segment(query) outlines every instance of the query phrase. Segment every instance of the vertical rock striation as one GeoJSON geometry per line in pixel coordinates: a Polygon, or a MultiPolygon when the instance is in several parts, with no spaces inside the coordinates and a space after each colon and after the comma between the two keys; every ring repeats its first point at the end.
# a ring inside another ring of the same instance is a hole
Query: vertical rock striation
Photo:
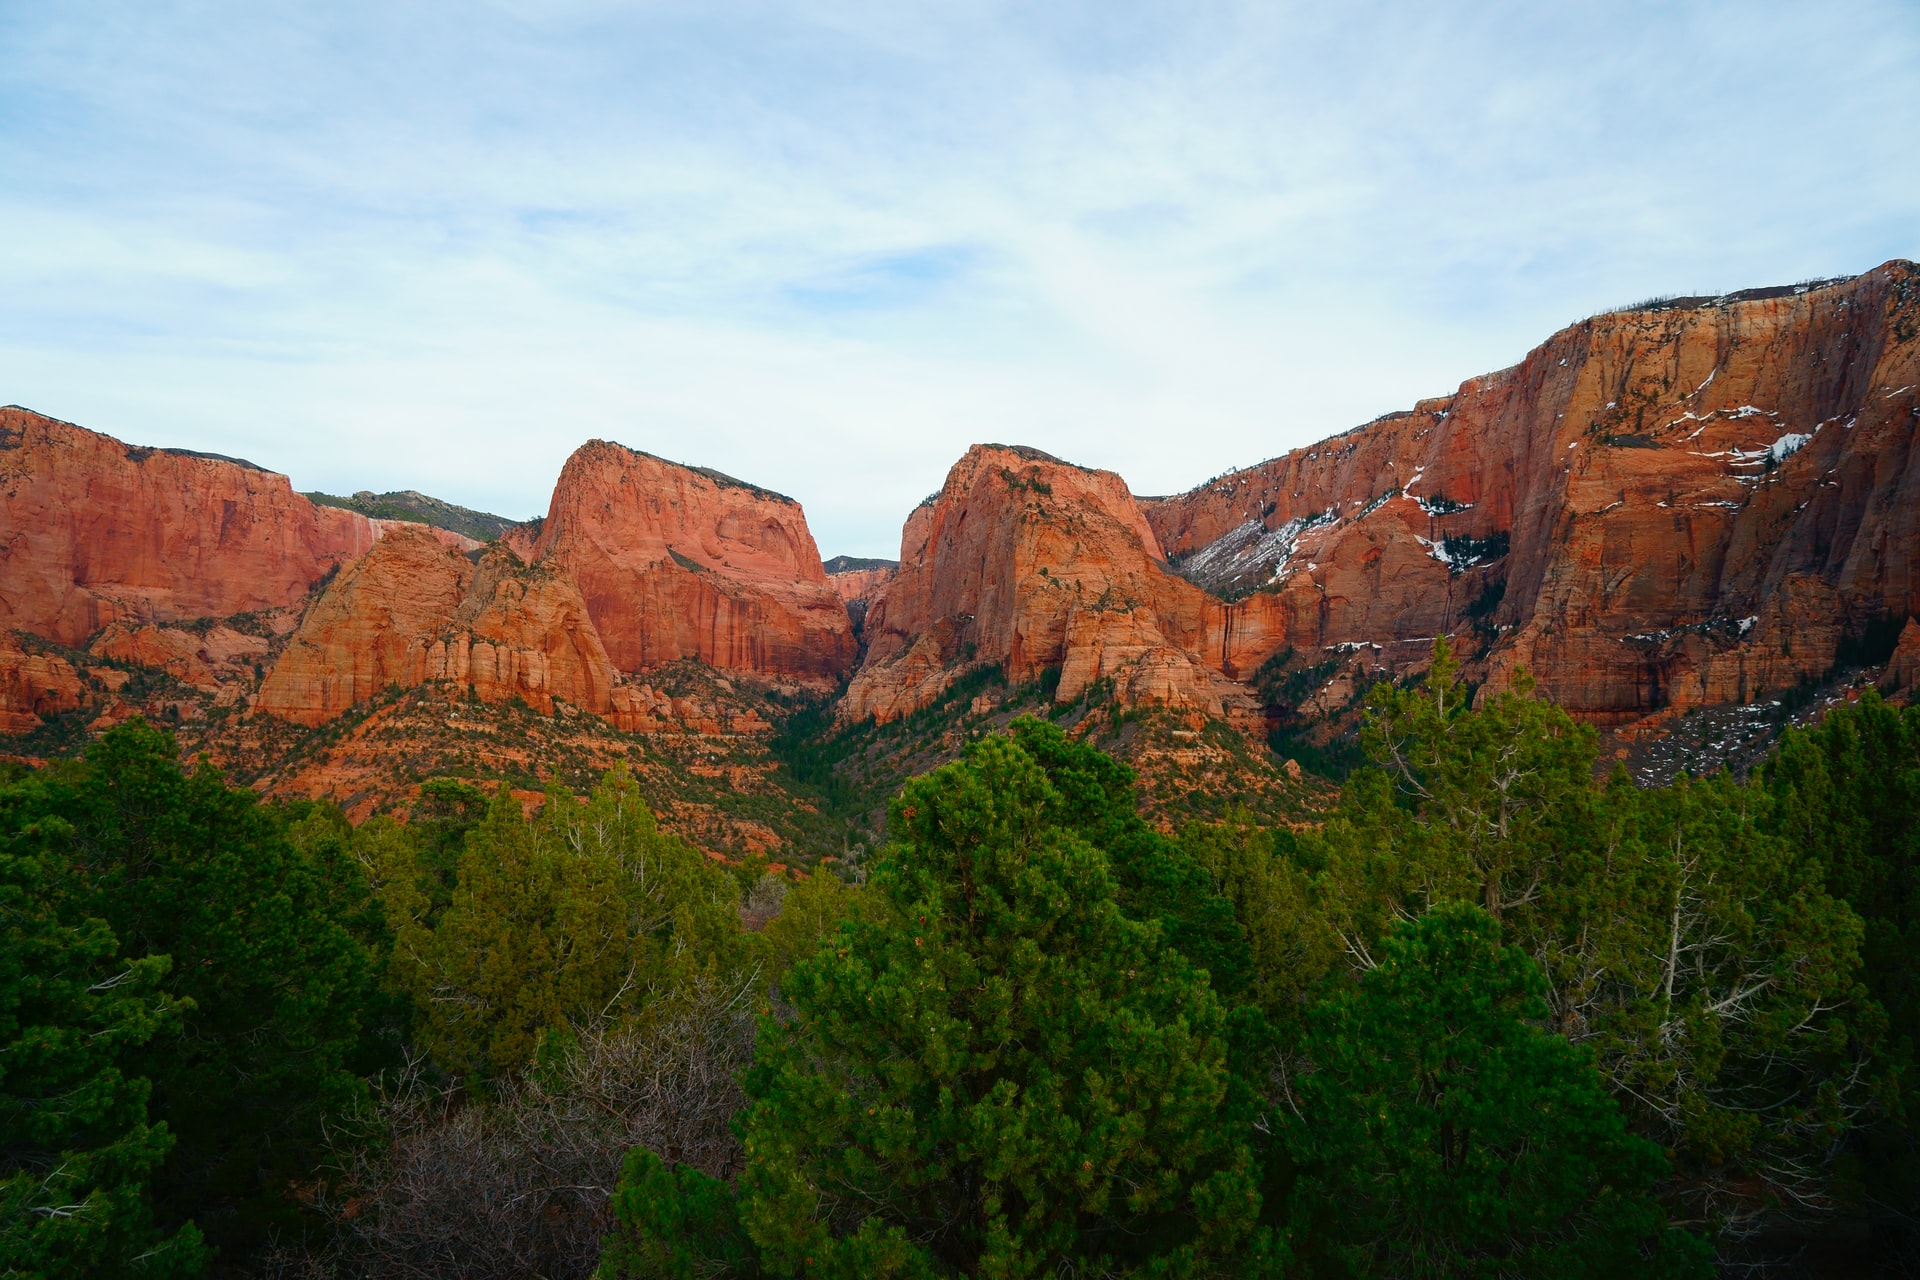
{"type": "Polygon", "coordinates": [[[858,646],[844,604],[828,580],[798,502],[714,472],[682,466],[608,442],[593,440],[575,452],[563,470],[532,556],[574,581],[617,669],[635,674],[681,658],[694,658],[719,669],[824,688],[834,687],[851,666],[858,646]]]}
{"type": "Polygon", "coordinates": [[[390,523],[315,504],[293,491],[287,478],[244,462],[185,451],[138,447],[16,407],[0,408],[0,629],[23,630],[74,647],[115,621],[160,622],[270,609],[297,604],[329,571],[369,550],[390,523]]]}

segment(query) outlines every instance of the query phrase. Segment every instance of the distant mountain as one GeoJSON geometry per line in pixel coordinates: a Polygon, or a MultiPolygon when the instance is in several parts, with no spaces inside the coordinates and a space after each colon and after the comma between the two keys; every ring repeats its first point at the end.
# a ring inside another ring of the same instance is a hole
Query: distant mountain
{"type": "Polygon", "coordinates": [[[493,541],[519,522],[498,515],[462,507],[413,490],[377,494],[362,490],[350,496],[332,495],[316,491],[303,495],[317,504],[353,511],[374,518],[422,523],[460,533],[479,542],[493,541]]]}
{"type": "Polygon", "coordinates": [[[897,568],[898,562],[894,560],[840,555],[825,561],[823,567],[828,575],[875,570],[888,570],[897,568]]]}

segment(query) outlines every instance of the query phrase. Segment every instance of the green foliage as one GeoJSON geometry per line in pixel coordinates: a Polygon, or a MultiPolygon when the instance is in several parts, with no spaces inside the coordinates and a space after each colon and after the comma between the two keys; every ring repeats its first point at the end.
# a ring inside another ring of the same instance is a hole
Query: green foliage
{"type": "MultiPolygon", "coordinates": [[[[986,738],[960,761],[909,784],[893,807],[893,844],[870,884],[885,912],[844,921],[829,943],[795,966],[782,986],[792,1017],[764,1024],[741,1129],[748,1161],[739,1183],[739,1214],[768,1271],[822,1276],[1200,1273],[1240,1248],[1259,1209],[1245,1114],[1226,1067],[1226,1013],[1196,969],[1162,942],[1159,927],[1124,916],[1105,854],[1065,820],[1076,804],[1105,805],[1095,795],[1064,796],[1029,752],[1010,738],[986,738]]],[[[668,1238],[649,1256],[679,1259],[685,1250],[668,1238]]]]}
{"type": "Polygon", "coordinates": [[[1376,688],[1365,738],[1375,766],[1354,775],[1317,843],[1316,890],[1330,945],[1364,963],[1393,921],[1447,901],[1476,901],[1547,974],[1553,1027],[1592,1050],[1635,1124],[1674,1151],[1697,1213],[1720,1224],[1783,1205],[1831,1202],[1835,1140],[1869,1102],[1861,1070],[1879,1015],[1857,980],[1860,922],[1823,884],[1819,850],[1767,834],[1768,797],[1727,777],[1641,792],[1620,776],[1608,787],[1594,784],[1594,732],[1526,693],[1525,681],[1470,711],[1443,643],[1424,689],[1376,688]]]}
{"type": "Polygon", "coordinates": [[[1888,1121],[1869,1136],[1867,1184],[1876,1196],[1902,1215],[1920,1216],[1920,1078],[1915,1060],[1920,1048],[1920,705],[1896,710],[1869,690],[1855,706],[1833,708],[1814,729],[1789,729],[1758,776],[1774,803],[1767,824],[1794,848],[1817,852],[1825,864],[1828,887],[1862,917],[1862,979],[1889,1021],[1879,1070],[1886,1080],[1888,1121]]]}
{"type": "Polygon", "coordinates": [[[61,818],[49,817],[7,827],[0,848],[0,1274],[37,1279],[96,1275],[187,1276],[203,1271],[206,1259],[198,1231],[190,1224],[168,1233],[155,1226],[145,1184],[173,1144],[166,1125],[147,1122],[148,1082],[125,1075],[119,1064],[127,1053],[178,1027],[183,1004],[160,990],[170,962],[164,955],[122,961],[116,939],[105,921],[62,913],[55,894],[60,856],[70,830],[61,818]]]}
{"type": "Polygon", "coordinates": [[[686,1164],[669,1168],[658,1156],[642,1147],[629,1152],[611,1203],[616,1228],[609,1236],[598,1274],[606,1280],[711,1280],[716,1277],[754,1277],[760,1274],[754,1247],[742,1228],[731,1186],[686,1164]]]}
{"type": "Polygon", "coordinates": [[[1706,1276],[1710,1270],[1700,1241],[1670,1230],[1652,1191],[1666,1164],[1656,1145],[1630,1135],[1587,1055],[1546,1029],[1543,976],[1518,948],[1501,944],[1499,927],[1478,907],[1441,903],[1416,921],[1399,924],[1380,944],[1380,964],[1313,1012],[1293,1084],[1285,1138],[1298,1168],[1291,1229],[1307,1274],[1330,1276],[1706,1276]]]}
{"type": "Polygon", "coordinates": [[[517,523],[503,517],[462,507],[411,490],[379,494],[363,491],[350,496],[342,496],[313,491],[303,495],[318,504],[355,511],[373,518],[423,523],[460,533],[484,543],[498,538],[517,523]]]}
{"type": "Polygon", "coordinates": [[[1251,977],[1247,994],[1268,1018],[1283,1023],[1294,1017],[1340,958],[1329,931],[1314,921],[1313,879],[1296,859],[1296,843],[1291,831],[1261,828],[1243,808],[1217,823],[1191,823],[1180,832],[1179,844],[1188,857],[1209,874],[1246,935],[1251,977]]]}
{"type": "Polygon", "coordinates": [[[813,953],[824,939],[834,934],[842,920],[873,909],[873,896],[862,889],[851,887],[823,868],[791,885],[775,918],[759,933],[757,943],[767,975],[776,982],[799,960],[813,953]]]}
{"type": "Polygon", "coordinates": [[[1479,902],[1496,921],[1539,914],[1544,887],[1569,854],[1592,841],[1596,734],[1553,705],[1531,698],[1525,678],[1475,711],[1457,680],[1458,666],[1444,640],[1439,640],[1426,684],[1413,690],[1383,681],[1371,691],[1363,743],[1374,766],[1353,775],[1323,833],[1329,861],[1328,895],[1337,927],[1350,938],[1381,935],[1386,917],[1444,900],[1479,902]]]}
{"type": "Polygon", "coordinates": [[[1135,776],[1131,768],[1088,745],[1067,737],[1058,726],[1025,716],[1010,725],[1011,736],[1043,771],[1056,799],[1050,802],[1045,820],[1072,830],[1106,854],[1121,910],[1133,918],[1160,922],[1166,942],[1208,973],[1215,992],[1232,997],[1246,990],[1252,960],[1230,901],[1216,891],[1212,878],[1180,845],[1164,838],[1141,818],[1134,796],[1135,776]]]}
{"type": "Polygon", "coordinates": [[[100,737],[80,764],[38,774],[9,789],[3,800],[5,831],[65,823],[51,850],[65,862],[59,890],[79,916],[102,919],[132,960],[171,956],[166,988],[185,1010],[182,1035],[162,1035],[120,1054],[120,1071],[151,1081],[151,1108],[176,1141],[151,1186],[163,1226],[195,1221],[212,1243],[243,1253],[273,1228],[295,1222],[284,1188],[312,1166],[324,1117],[363,1095],[352,1069],[372,982],[372,957],[335,912],[364,893],[351,863],[310,858],[287,837],[285,816],[205,767],[183,774],[172,738],[135,720],[100,737]]]}
{"type": "Polygon", "coordinates": [[[1295,649],[1289,645],[1271,655],[1254,672],[1248,680],[1264,702],[1271,705],[1296,706],[1303,702],[1338,670],[1340,662],[1334,658],[1300,666],[1293,665],[1300,659],[1295,649]]]}
{"type": "Polygon", "coordinates": [[[743,957],[735,886],[723,870],[681,840],[660,831],[630,776],[622,768],[609,773],[585,804],[555,788],[532,820],[504,787],[481,820],[466,832],[457,877],[444,910],[435,915],[433,867],[403,841],[383,846],[373,873],[396,937],[388,978],[415,1001],[418,1044],[447,1070],[484,1076],[520,1069],[530,1060],[542,1032],[577,1020],[616,1017],[636,1010],[687,965],[735,963],[743,957]]]}

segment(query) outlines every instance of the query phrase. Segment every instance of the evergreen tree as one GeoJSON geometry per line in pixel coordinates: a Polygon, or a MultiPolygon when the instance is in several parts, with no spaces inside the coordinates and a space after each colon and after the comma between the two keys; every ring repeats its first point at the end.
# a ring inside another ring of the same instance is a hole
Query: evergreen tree
{"type": "Polygon", "coordinates": [[[1251,978],[1252,958],[1231,901],[1220,893],[1208,873],[1182,845],[1166,839],[1140,816],[1135,790],[1136,776],[1130,767],[1088,744],[1069,738],[1055,723],[1023,716],[1009,726],[1013,738],[1043,770],[1056,798],[1048,802],[1047,821],[1072,829],[1107,855],[1119,907],[1132,918],[1159,921],[1169,944],[1207,972],[1214,991],[1230,999],[1243,995],[1251,978]]]}
{"type": "Polygon", "coordinates": [[[1381,941],[1377,966],[1313,1011],[1291,1082],[1286,1138],[1296,1163],[1291,1234],[1303,1271],[1318,1276],[1546,1277],[1703,1276],[1711,1272],[1702,1242],[1671,1230],[1652,1191],[1666,1164],[1657,1146],[1630,1135],[1587,1055],[1546,1029],[1543,975],[1517,948],[1501,944],[1499,927],[1478,907],[1441,903],[1419,919],[1398,925],[1381,941]]]}
{"type": "Polygon", "coordinates": [[[1920,1220],[1920,704],[1895,709],[1869,689],[1855,705],[1830,708],[1814,728],[1788,728],[1759,776],[1774,803],[1765,820],[1792,848],[1816,853],[1825,863],[1828,889],[1862,917],[1861,978],[1887,1017],[1887,1032],[1876,1068],[1881,1103],[1875,1123],[1865,1135],[1863,1187],[1881,1207],[1880,1218],[1914,1250],[1920,1243],[1912,1224],[1920,1220]]]}
{"type": "Polygon", "coordinates": [[[1250,963],[1247,995],[1267,1017],[1282,1026],[1294,1019],[1340,960],[1332,934],[1316,916],[1313,881],[1293,833],[1285,829],[1271,830],[1258,826],[1249,812],[1238,808],[1218,823],[1191,823],[1180,832],[1179,843],[1186,856],[1210,874],[1220,895],[1228,902],[1247,941],[1250,963]]]}
{"type": "Polygon", "coordinates": [[[1443,640],[1423,688],[1375,687],[1364,737],[1372,764],[1351,777],[1336,812],[1311,843],[1322,864],[1314,889],[1326,949],[1349,957],[1346,978],[1366,970],[1391,923],[1446,901],[1475,901],[1545,973],[1553,1029],[1590,1048],[1633,1123],[1674,1151],[1695,1214],[1722,1224],[1776,1208],[1826,1204],[1832,1199],[1835,1142],[1867,1104],[1863,1065],[1879,1014],[1858,981],[1860,921],[1823,886],[1822,847],[1778,838],[1767,830],[1768,797],[1725,776],[1642,790],[1617,773],[1609,785],[1595,783],[1595,733],[1531,694],[1526,681],[1473,705],[1443,640]]]}
{"type": "MultiPolygon", "coordinates": [[[[791,1016],[764,1023],[741,1128],[747,1162],[738,1184],[738,1217],[766,1272],[826,1277],[1206,1274],[1241,1255],[1260,1207],[1248,1137],[1252,1111],[1227,1070],[1227,1014],[1193,965],[1163,942],[1160,926],[1123,915],[1106,855],[1063,818],[1071,804],[1018,741],[990,737],[966,757],[908,785],[890,811],[895,840],[873,871],[874,911],[848,920],[782,984],[791,1016]]],[[[726,1223],[714,1186],[680,1182],[638,1157],[607,1275],[682,1275],[721,1246],[680,1235],[679,1222],[726,1223]]]]}
{"type": "Polygon", "coordinates": [[[170,963],[165,955],[122,961],[116,940],[104,920],[62,919],[46,844],[65,845],[65,822],[48,818],[8,828],[0,842],[0,1274],[33,1280],[101,1275],[190,1276],[201,1272],[207,1260],[197,1230],[188,1224],[167,1235],[154,1223],[145,1185],[173,1143],[165,1125],[147,1121],[148,1082],[126,1076],[119,1064],[128,1052],[177,1027],[183,1005],[159,989],[170,963]]]}
{"type": "Polygon", "coordinates": [[[687,966],[745,962],[733,882],[705,856],[658,828],[629,774],[620,769],[608,775],[585,805],[557,788],[532,820],[504,787],[466,837],[455,884],[436,918],[433,875],[423,874],[411,845],[388,840],[374,875],[396,933],[390,977],[416,1001],[418,1042],[442,1067],[483,1076],[522,1069],[545,1032],[562,1033],[569,1022],[614,1017],[635,1011],[687,966]]]}
{"type": "Polygon", "coordinates": [[[61,820],[62,895],[79,915],[103,919],[130,958],[172,957],[165,987],[186,1009],[180,1035],[159,1035],[120,1054],[120,1071],[152,1082],[151,1106],[176,1142],[150,1184],[163,1226],[195,1221],[210,1241],[233,1253],[245,1253],[273,1226],[296,1220],[285,1188],[318,1157],[323,1117],[354,1103],[365,1091],[348,1066],[360,1040],[360,1019],[372,982],[368,952],[330,912],[341,890],[285,837],[284,817],[206,767],[184,774],[172,738],[136,720],[109,731],[89,747],[82,763],[43,771],[8,789],[3,802],[8,831],[61,820]]]}

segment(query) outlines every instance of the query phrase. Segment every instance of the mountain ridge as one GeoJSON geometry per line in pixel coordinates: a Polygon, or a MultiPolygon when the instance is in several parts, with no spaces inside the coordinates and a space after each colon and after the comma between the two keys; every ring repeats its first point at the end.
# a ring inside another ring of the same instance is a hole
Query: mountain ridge
{"type": "Polygon", "coordinates": [[[533,767],[432,729],[434,707],[459,704],[475,726],[532,714],[596,759],[678,742],[660,785],[692,797],[678,818],[730,848],[776,847],[799,829],[766,821],[783,786],[767,752],[777,726],[804,712],[829,736],[899,723],[886,750],[924,763],[1028,705],[1128,744],[1155,794],[1192,799],[1224,768],[1249,790],[1290,794],[1289,754],[1315,761],[1350,727],[1373,680],[1420,678],[1436,636],[1451,634],[1478,688],[1507,688],[1525,667],[1543,693],[1614,735],[1623,755],[1701,711],[1759,725],[1751,706],[1805,700],[1842,670],[1868,669],[1909,697],[1920,648],[1920,269],[1900,259],[1858,276],[1603,312],[1554,333],[1513,366],[1170,497],[1135,497],[1121,477],[1021,445],[974,445],[903,522],[899,560],[819,556],[800,504],[768,488],[600,440],[573,452],[543,517],[514,523],[407,491],[335,501],[406,506],[402,520],[295,494],[284,476],[238,460],[138,447],[15,407],[0,416],[0,729],[30,751],[62,751],[135,712],[160,720],[264,786],[385,805],[436,769],[533,767]],[[735,770],[754,818],[697,779],[735,770]],[[463,532],[431,520],[486,517],[463,532]]]}

